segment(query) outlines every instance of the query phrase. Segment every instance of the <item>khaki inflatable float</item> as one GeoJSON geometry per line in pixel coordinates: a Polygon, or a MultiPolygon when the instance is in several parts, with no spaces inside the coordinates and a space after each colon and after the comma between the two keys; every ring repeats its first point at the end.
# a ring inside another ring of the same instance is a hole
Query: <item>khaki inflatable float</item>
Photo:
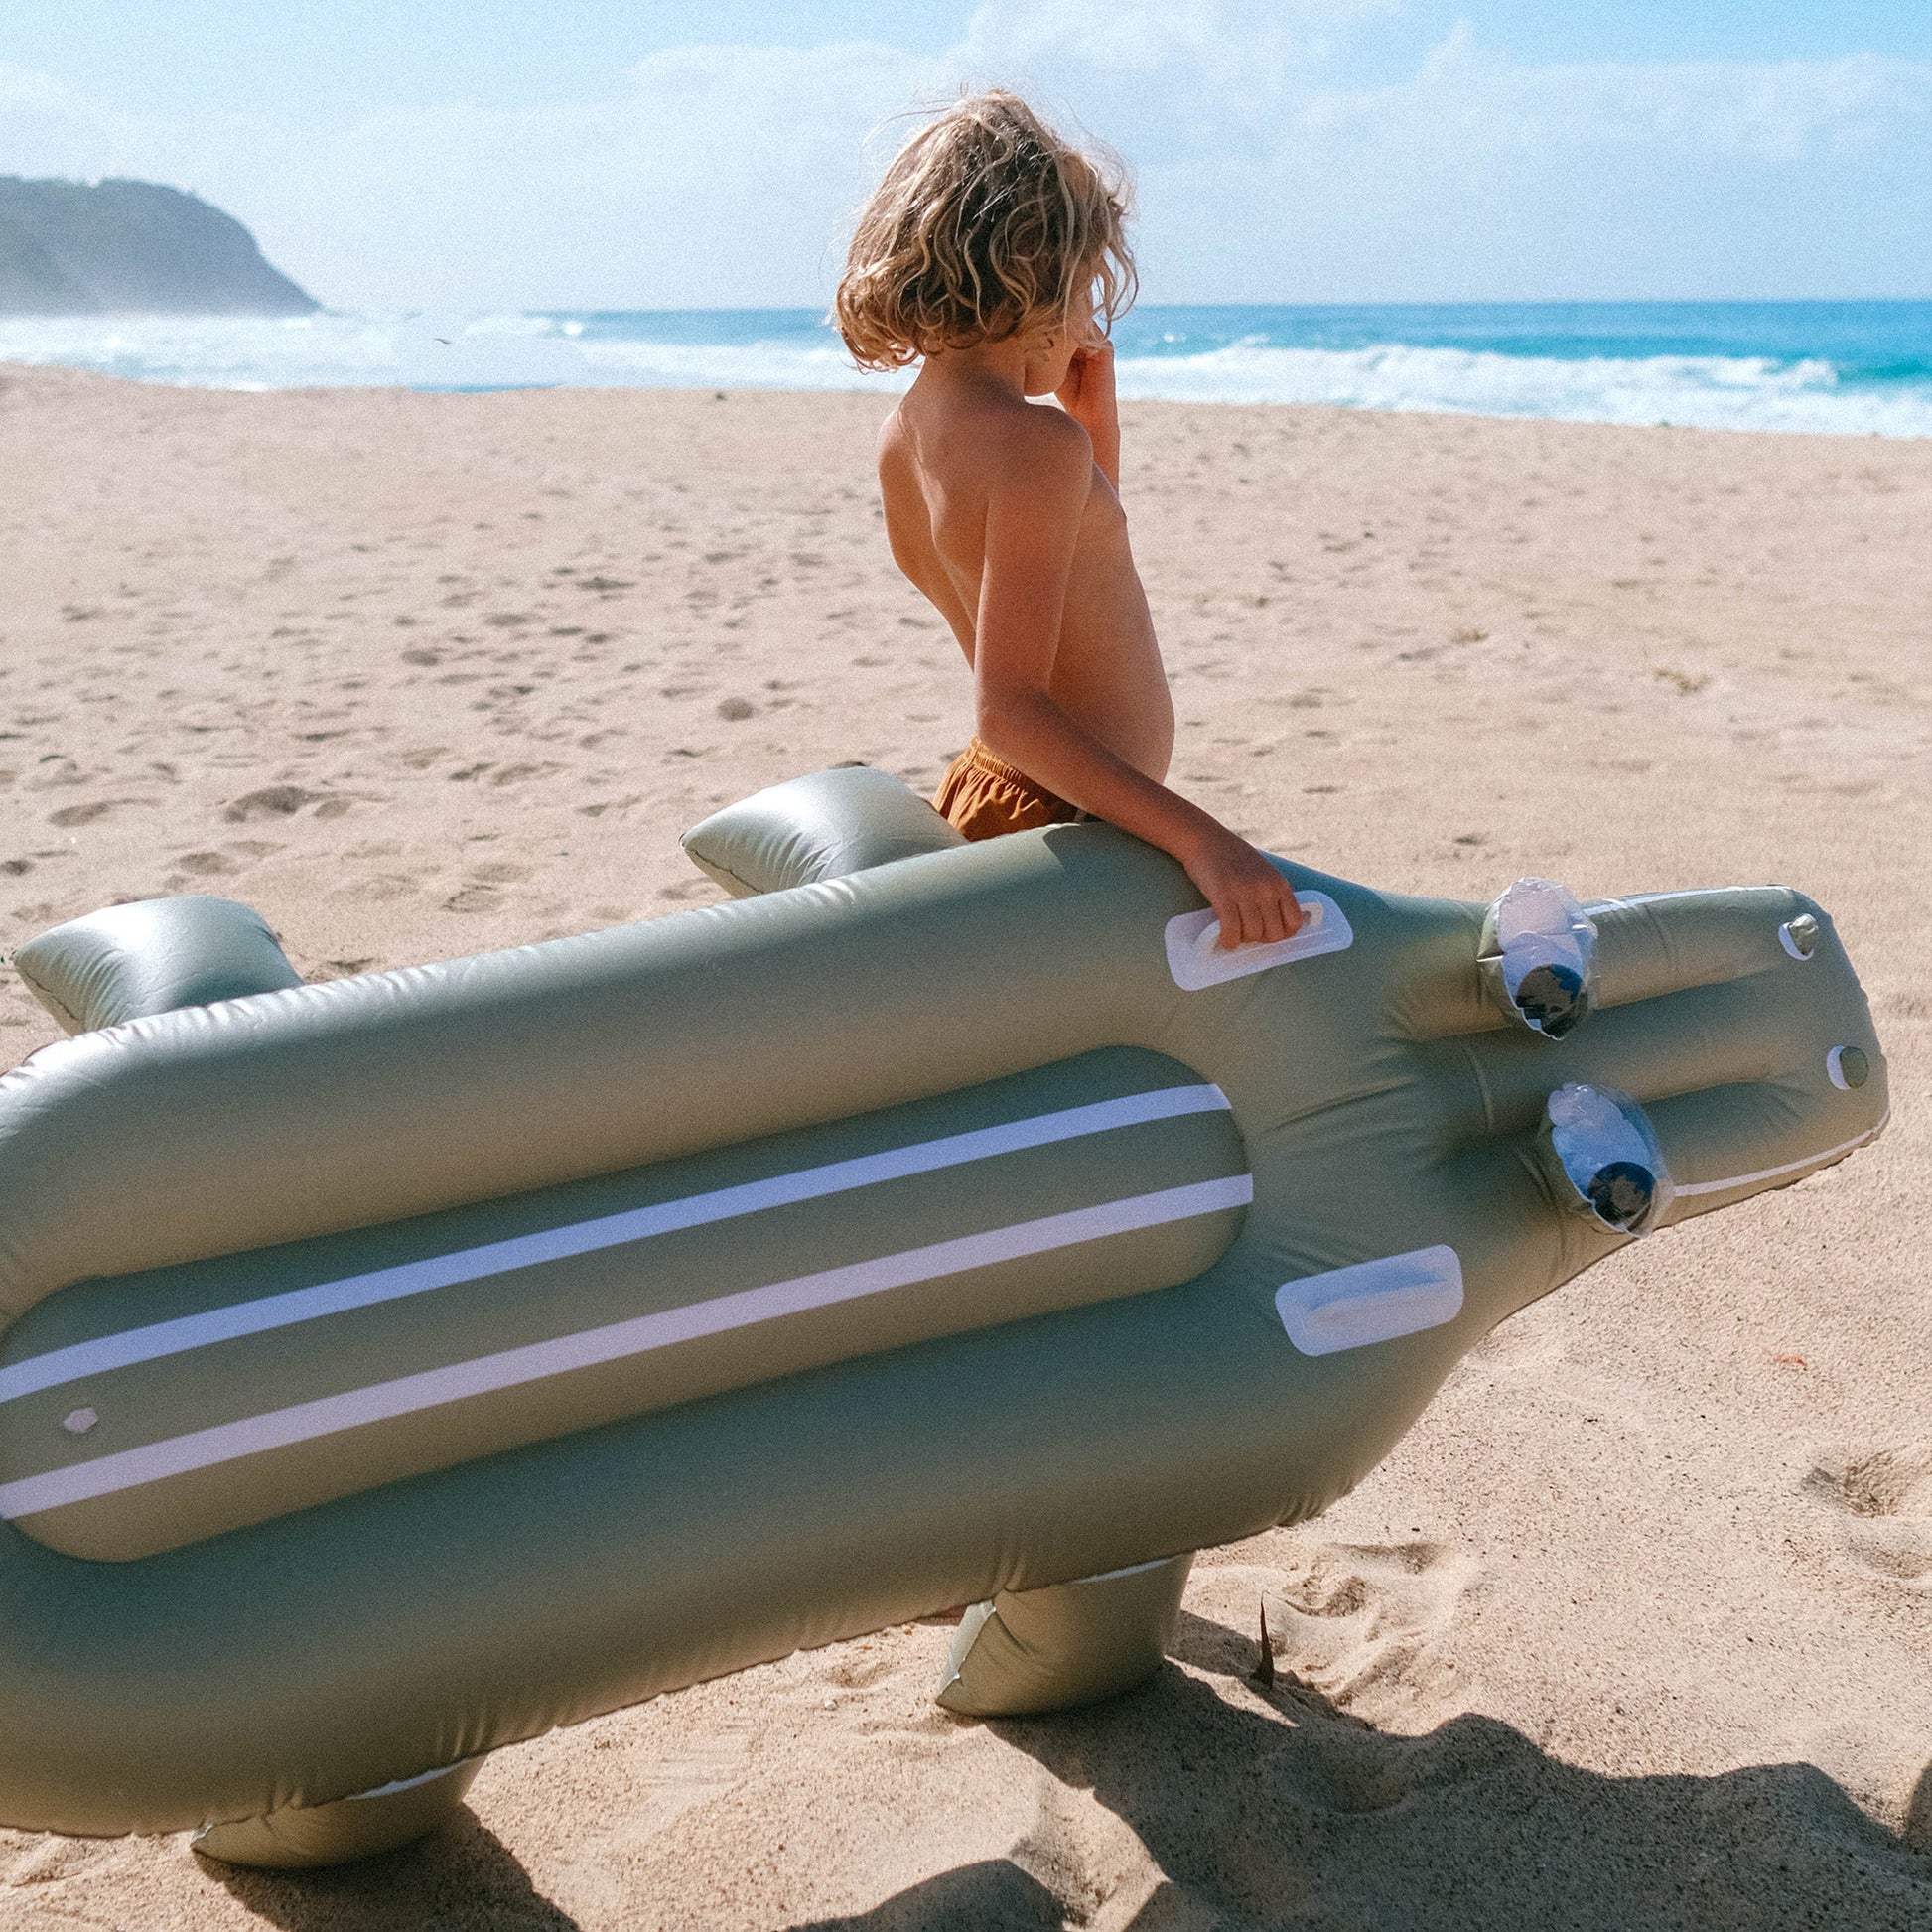
{"type": "Polygon", "coordinates": [[[969,847],[897,781],[859,766],[783,784],[696,828],[686,849],[741,901],[473,959],[305,986],[246,907],[199,897],[115,907],[23,946],[16,968],[74,1035],[0,1079],[0,1823],[75,1834],[204,1831],[203,1849],[243,1863],[326,1863],[404,1842],[451,1811],[483,1753],[724,1673],[970,1601],[938,1696],[960,1713],[1051,1710],[1123,1689],[1158,1664],[1192,1551],[1314,1516],[1376,1465],[1463,1353],[1499,1322],[1640,1235],[1801,1178],[1869,1140],[1886,1118],[1885,1069],[1859,985],[1824,911],[1786,888],[1681,893],[1577,907],[1559,888],[1525,881],[1492,908],[1379,893],[1285,865],[1313,918],[1295,941],[1227,953],[1178,868],[1105,825],[1066,825],[969,847]]]}

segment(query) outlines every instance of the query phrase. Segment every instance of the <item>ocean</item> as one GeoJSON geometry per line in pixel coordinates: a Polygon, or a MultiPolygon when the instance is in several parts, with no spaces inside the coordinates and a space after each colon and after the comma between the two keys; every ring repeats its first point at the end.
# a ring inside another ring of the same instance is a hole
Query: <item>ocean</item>
{"type": "MultiPolygon", "coordinates": [[[[1287,307],[1143,305],[1115,329],[1122,395],[1198,402],[1288,402],[1573,421],[1903,437],[1932,436],[1932,301],[1506,304],[1287,307]]],[[[635,387],[891,388],[902,379],[860,373],[815,310],[387,316],[328,313],[300,319],[0,318],[0,361],[69,365],[139,380],[225,389],[375,385],[463,391],[534,386],[635,387]]]]}

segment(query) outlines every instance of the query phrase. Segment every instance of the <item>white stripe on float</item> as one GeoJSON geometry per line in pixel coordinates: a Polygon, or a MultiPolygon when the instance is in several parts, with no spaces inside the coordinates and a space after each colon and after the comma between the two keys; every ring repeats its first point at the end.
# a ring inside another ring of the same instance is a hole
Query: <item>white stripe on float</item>
{"type": "Polygon", "coordinates": [[[207,1345],[585,1253],[970,1162],[1138,1124],[1229,1108],[1220,1087],[1209,1083],[1168,1088],[1070,1108],[537,1232],[156,1323],[49,1351],[0,1369],[0,1403],[78,1379],[207,1345]]]}
{"type": "Polygon", "coordinates": [[[1638,906],[1692,897],[1706,897],[1736,891],[1789,891],[1793,889],[1772,886],[1742,888],[1730,887],[1680,889],[1664,892],[1612,897],[1590,902],[1583,907],[1586,914],[1616,909],[1631,909],[1638,906]]]}
{"type": "Polygon", "coordinates": [[[398,1779],[377,1787],[351,1794],[342,1802],[361,1802],[385,1798],[426,1785],[436,1780],[451,1776],[479,1762],[481,1758],[471,1757],[407,1777],[398,1779]]]}
{"type": "Polygon", "coordinates": [[[0,1518],[11,1520],[350,1429],[749,1325],[989,1265],[1247,1204],[1253,1197],[1253,1175],[1243,1174],[1135,1196],[793,1279],[427,1371],[199,1431],[0,1485],[0,1518]]]}
{"type": "Polygon", "coordinates": [[[1855,1150],[1880,1133],[1889,1120],[1889,1107],[1885,1115],[1870,1129],[1830,1149],[1778,1166],[1728,1178],[1691,1183],[1673,1182],[1672,1191],[1675,1196],[1694,1196],[1722,1192],[1775,1178],[1823,1164],[1855,1150]]]}
{"type": "Polygon", "coordinates": [[[1080,1583],[1096,1583],[1116,1580],[1153,1571],[1167,1566],[1177,1560],[1173,1556],[1146,1561],[1073,1581],[1080,1583]]]}

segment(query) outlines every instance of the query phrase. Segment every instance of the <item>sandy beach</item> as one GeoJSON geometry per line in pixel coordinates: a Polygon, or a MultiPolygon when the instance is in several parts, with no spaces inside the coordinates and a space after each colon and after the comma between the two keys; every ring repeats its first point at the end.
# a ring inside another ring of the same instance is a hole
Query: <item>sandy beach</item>
{"type": "MultiPolygon", "coordinates": [[[[1625,1252],[1496,1332],[1371,1479],[1321,1520],[1201,1558],[1172,1663],[1147,1687],[1088,1713],[1019,1724],[954,1721],[929,1701],[949,1630],[917,1623],[701,1687],[495,1755],[457,1827],[368,1865],[287,1879],[199,1862],[184,1840],[94,1842],[0,1832],[0,1926],[170,1932],[712,1928],[1382,1932],[1423,1928],[1904,1928],[1932,1924],[1932,915],[1919,897],[1932,837],[1932,444],[1255,407],[1130,404],[1123,490],[1177,701],[1175,784],[1271,850],[1371,885],[1485,900],[1529,871],[1591,895],[1777,880],[1812,892],[1838,918],[1888,1049],[1896,1113],[1882,1141],[1838,1169],[1625,1252]],[[1263,1604],[1279,1643],[1272,1689],[1252,1679],[1263,1604]]],[[[0,368],[0,951],[110,900],[212,891],[256,905],[314,980],[662,916],[721,895],[679,855],[676,833],[716,806],[785,776],[856,758],[929,789],[970,729],[969,683],[953,641],[890,563],[870,467],[880,396],[642,391],[210,394],[54,371],[0,368]]],[[[0,970],[0,1068],[57,1035],[16,977],[0,970]]]]}

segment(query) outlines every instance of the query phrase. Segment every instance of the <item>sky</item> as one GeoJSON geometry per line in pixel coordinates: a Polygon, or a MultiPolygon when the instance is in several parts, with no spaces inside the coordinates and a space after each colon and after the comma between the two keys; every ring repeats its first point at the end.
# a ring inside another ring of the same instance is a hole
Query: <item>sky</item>
{"type": "Polygon", "coordinates": [[[0,174],[148,178],[192,189],[248,222],[272,259],[330,307],[373,311],[807,306],[828,299],[851,213],[918,110],[976,83],[1019,84],[1065,127],[1107,140],[1135,170],[1145,298],[1173,302],[1340,302],[1843,298],[1932,295],[1932,9],[1921,0],[988,0],[980,6],[931,0],[0,0],[0,174]]]}

